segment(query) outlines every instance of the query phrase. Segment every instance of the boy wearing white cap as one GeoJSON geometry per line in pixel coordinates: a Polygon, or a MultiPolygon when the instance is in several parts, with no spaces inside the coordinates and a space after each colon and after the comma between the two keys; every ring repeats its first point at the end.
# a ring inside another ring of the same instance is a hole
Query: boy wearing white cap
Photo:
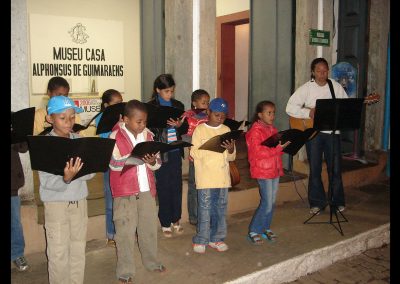
{"type": "MultiPolygon", "coordinates": [[[[86,238],[88,217],[87,212],[87,199],[88,191],[86,181],[94,177],[95,174],[89,174],[73,180],[74,176],[80,171],[83,165],[80,157],[74,157],[65,163],[64,176],[56,175],[47,172],[39,171],[40,189],[39,187],[40,198],[44,204],[45,222],[45,230],[46,234],[49,280],[50,283],[83,283],[84,279],[85,257],[86,238]]],[[[72,128],[75,122],[75,114],[84,111],[80,108],[75,106],[73,101],[70,98],[62,96],[55,96],[50,99],[47,108],[47,114],[46,119],[52,124],[53,129],[46,135],[64,137],[70,139],[75,139],[81,137],[77,134],[72,132],[72,128]]]]}
{"type": "Polygon", "coordinates": [[[224,241],[227,232],[226,215],[228,196],[228,188],[231,187],[231,182],[229,168],[229,161],[234,161],[236,156],[235,144],[234,140],[225,141],[220,145],[227,149],[221,153],[205,150],[200,150],[199,147],[213,137],[219,135],[229,132],[230,128],[223,124],[228,112],[228,106],[226,101],[221,98],[215,98],[210,103],[207,111],[208,115],[208,121],[197,126],[193,132],[192,141],[193,146],[191,147],[190,154],[194,160],[196,187],[198,194],[198,212],[197,233],[193,238],[193,250],[197,253],[205,253],[206,246],[213,248],[220,252],[228,250],[228,246],[224,241]]]}

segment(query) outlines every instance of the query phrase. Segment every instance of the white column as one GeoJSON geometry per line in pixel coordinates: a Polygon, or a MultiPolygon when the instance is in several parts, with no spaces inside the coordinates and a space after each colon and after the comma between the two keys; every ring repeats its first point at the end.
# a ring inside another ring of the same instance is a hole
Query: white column
{"type": "Polygon", "coordinates": [[[193,2],[193,9],[192,11],[193,15],[192,19],[193,27],[193,35],[192,39],[193,45],[193,52],[192,65],[193,71],[192,69],[193,75],[193,91],[197,89],[199,89],[200,71],[200,44],[199,46],[200,40],[200,1],[202,0],[192,0],[193,2]]]}
{"type": "MultiPolygon", "coordinates": [[[[323,0],[318,0],[318,22],[317,27],[319,30],[323,30],[323,0]]],[[[320,46],[317,46],[317,56],[318,58],[322,57],[322,46],[318,45],[320,46]]]]}

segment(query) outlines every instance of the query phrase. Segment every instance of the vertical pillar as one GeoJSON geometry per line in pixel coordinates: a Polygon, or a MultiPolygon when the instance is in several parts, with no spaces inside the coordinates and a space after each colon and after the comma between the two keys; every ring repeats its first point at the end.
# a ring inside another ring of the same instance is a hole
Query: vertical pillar
{"type": "Polygon", "coordinates": [[[385,88],[387,72],[386,73],[388,45],[388,36],[390,29],[390,1],[382,1],[374,0],[370,2],[369,12],[370,10],[369,21],[369,41],[368,45],[369,47],[367,83],[367,94],[362,94],[365,95],[375,92],[381,95],[381,99],[379,103],[370,106],[366,106],[365,111],[365,129],[363,141],[364,141],[363,149],[367,150],[382,149],[382,133],[384,120],[385,104],[385,88]]]}
{"type": "Polygon", "coordinates": [[[192,91],[192,30],[192,1],[172,0],[165,0],[165,72],[173,74],[176,84],[175,97],[183,103],[184,103],[186,109],[190,108],[190,95],[192,91]]]}
{"type": "MultiPolygon", "coordinates": [[[[26,0],[16,0],[11,2],[11,110],[15,111],[29,107],[29,85],[29,76],[28,53],[27,8],[26,0]]],[[[25,185],[20,191],[21,200],[33,200],[34,196],[33,177],[30,163],[29,152],[20,155],[25,177],[25,185]]]]}
{"type": "MultiPolygon", "coordinates": [[[[175,97],[184,103],[186,109],[190,108],[190,96],[193,91],[193,1],[183,0],[165,0],[165,72],[173,74],[176,84],[176,88],[175,97]]],[[[199,76],[198,82],[199,82],[198,88],[206,89],[210,94],[212,99],[215,95],[216,87],[216,47],[215,30],[216,8],[215,1],[209,0],[198,0],[200,5],[199,28],[199,37],[196,41],[199,45],[199,72],[195,73],[199,76]]]]}

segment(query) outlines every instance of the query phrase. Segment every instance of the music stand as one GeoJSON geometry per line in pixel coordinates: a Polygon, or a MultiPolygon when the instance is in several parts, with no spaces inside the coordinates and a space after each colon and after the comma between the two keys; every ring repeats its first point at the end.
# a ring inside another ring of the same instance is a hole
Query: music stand
{"type": "Polygon", "coordinates": [[[350,98],[346,99],[317,99],[316,104],[314,118],[314,128],[321,131],[326,130],[332,130],[332,151],[330,167],[328,168],[329,174],[328,201],[323,210],[329,204],[330,216],[329,222],[315,222],[309,223],[308,221],[317,215],[322,209],[320,209],[304,222],[304,224],[318,224],[327,223],[332,225],[342,236],[344,235],[341,227],[340,222],[348,222],[345,216],[340,212],[335,204],[333,204],[333,181],[334,155],[341,155],[341,153],[335,153],[334,148],[335,144],[334,134],[336,130],[341,130],[356,129],[360,128],[361,114],[363,103],[363,98],[350,98]],[[332,221],[333,212],[336,218],[336,222],[332,221]],[[344,220],[339,220],[338,211],[344,220]],[[337,222],[338,227],[334,226],[337,222]]]}

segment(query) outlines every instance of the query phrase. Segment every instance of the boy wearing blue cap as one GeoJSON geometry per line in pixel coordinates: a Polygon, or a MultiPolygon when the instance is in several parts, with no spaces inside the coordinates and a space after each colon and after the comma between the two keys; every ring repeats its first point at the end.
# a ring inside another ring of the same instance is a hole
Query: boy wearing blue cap
{"type": "MultiPolygon", "coordinates": [[[[87,212],[87,203],[86,199],[88,192],[86,181],[94,177],[95,174],[89,174],[73,180],[74,176],[81,170],[83,163],[79,157],[73,157],[65,164],[64,171],[64,175],[55,175],[47,172],[39,171],[40,186],[39,191],[41,200],[44,204],[45,222],[45,228],[47,244],[48,270],[50,283],[83,283],[84,279],[85,257],[86,238],[88,217],[87,212]]],[[[72,128],[75,122],[75,114],[83,112],[81,108],[75,106],[73,101],[70,98],[62,96],[54,96],[48,102],[46,119],[52,124],[53,129],[46,135],[64,137],[70,139],[75,139],[81,137],[77,134],[72,132],[72,128]]]]}
{"type": "Polygon", "coordinates": [[[193,250],[197,253],[205,253],[206,246],[213,248],[220,252],[228,250],[228,246],[224,241],[227,232],[226,217],[226,213],[228,197],[228,188],[231,187],[231,182],[229,168],[229,161],[234,161],[236,156],[235,144],[233,140],[229,141],[225,141],[220,145],[227,149],[222,153],[205,150],[200,150],[199,147],[213,137],[219,135],[229,132],[230,128],[223,124],[228,112],[228,106],[226,101],[221,98],[215,98],[210,103],[207,111],[208,117],[208,122],[198,125],[193,133],[190,154],[194,160],[196,187],[198,191],[198,214],[197,233],[193,238],[193,250]]]}

